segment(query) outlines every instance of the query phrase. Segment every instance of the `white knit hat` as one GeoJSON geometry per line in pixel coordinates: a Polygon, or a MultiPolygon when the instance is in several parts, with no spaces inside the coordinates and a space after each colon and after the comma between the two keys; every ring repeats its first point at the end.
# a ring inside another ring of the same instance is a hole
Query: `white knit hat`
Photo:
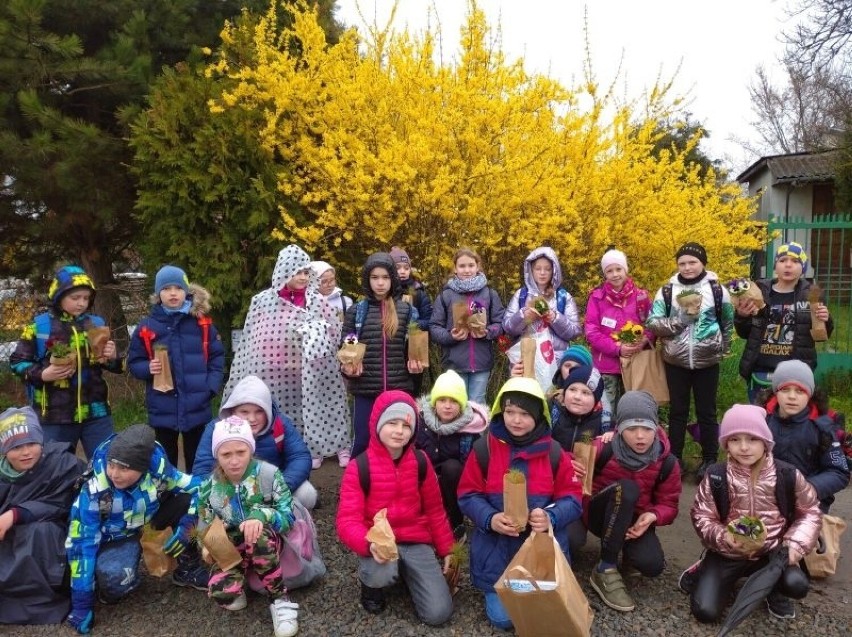
{"type": "Polygon", "coordinates": [[[212,448],[213,456],[215,457],[219,448],[225,443],[231,441],[240,441],[246,443],[250,448],[253,455],[256,447],[254,437],[251,430],[250,424],[245,420],[236,416],[232,416],[228,418],[215,423],[212,439],[212,448]]]}
{"type": "Polygon", "coordinates": [[[619,250],[613,249],[606,252],[601,259],[601,268],[605,274],[608,267],[615,264],[620,265],[627,273],[628,269],[627,258],[625,254],[619,250]]]}

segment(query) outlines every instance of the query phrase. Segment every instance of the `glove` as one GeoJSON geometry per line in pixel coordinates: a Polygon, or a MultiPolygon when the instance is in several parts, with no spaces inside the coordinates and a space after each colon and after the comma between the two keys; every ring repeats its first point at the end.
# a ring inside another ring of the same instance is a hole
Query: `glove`
{"type": "Polygon", "coordinates": [[[82,592],[72,591],[72,608],[71,612],[66,619],[67,624],[80,634],[87,634],[91,631],[94,615],[92,609],[94,605],[94,592],[82,592]]]}
{"type": "Polygon", "coordinates": [[[183,523],[181,523],[171,537],[163,544],[163,550],[166,555],[176,558],[183,553],[191,541],[191,526],[183,523]]]}

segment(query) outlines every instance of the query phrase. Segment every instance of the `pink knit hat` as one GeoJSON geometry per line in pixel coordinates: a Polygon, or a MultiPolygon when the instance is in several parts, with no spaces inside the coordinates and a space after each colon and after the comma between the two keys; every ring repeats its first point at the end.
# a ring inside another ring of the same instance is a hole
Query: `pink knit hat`
{"type": "Polygon", "coordinates": [[[601,260],[601,267],[604,274],[605,274],[608,267],[615,264],[620,265],[627,273],[628,267],[626,255],[621,250],[611,249],[604,254],[601,260]]]}
{"type": "Polygon", "coordinates": [[[767,451],[771,451],[774,446],[773,436],[766,422],[766,411],[761,407],[753,405],[735,404],[724,414],[720,426],[719,440],[722,447],[726,446],[727,439],[736,434],[746,434],[761,439],[765,443],[767,451]]]}
{"type": "Polygon", "coordinates": [[[213,456],[215,457],[219,448],[225,443],[231,441],[242,441],[250,447],[252,454],[254,454],[256,446],[249,422],[237,416],[231,416],[215,423],[212,438],[212,448],[213,456]]]}

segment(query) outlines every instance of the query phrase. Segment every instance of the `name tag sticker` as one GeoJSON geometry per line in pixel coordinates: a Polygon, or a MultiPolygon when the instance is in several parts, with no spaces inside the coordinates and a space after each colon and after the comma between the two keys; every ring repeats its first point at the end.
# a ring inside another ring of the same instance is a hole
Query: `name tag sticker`
{"type": "Polygon", "coordinates": [[[609,318],[605,317],[601,319],[601,324],[606,327],[613,329],[616,327],[616,320],[611,318],[609,318]]]}

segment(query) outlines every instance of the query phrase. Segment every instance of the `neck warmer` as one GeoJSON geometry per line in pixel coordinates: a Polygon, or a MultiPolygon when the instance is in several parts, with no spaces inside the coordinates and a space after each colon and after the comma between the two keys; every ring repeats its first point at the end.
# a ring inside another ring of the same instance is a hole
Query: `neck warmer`
{"type": "Polygon", "coordinates": [[[6,456],[0,456],[0,476],[1,476],[13,482],[25,474],[27,472],[19,472],[14,469],[6,456]]]}
{"type": "Polygon", "coordinates": [[[517,447],[526,447],[539,439],[546,433],[549,427],[545,418],[542,416],[531,431],[522,436],[513,436],[506,428],[506,433],[511,444],[517,447]]]}
{"type": "Polygon", "coordinates": [[[163,306],[163,309],[167,315],[171,315],[179,313],[188,314],[192,306],[192,302],[187,298],[179,308],[174,308],[174,309],[163,306]]]}
{"type": "Polygon", "coordinates": [[[629,298],[635,292],[635,285],[632,278],[627,278],[620,291],[616,291],[609,282],[605,282],[603,286],[605,297],[609,303],[615,307],[624,308],[629,298]]]}
{"type": "Polygon", "coordinates": [[[444,423],[438,419],[435,411],[431,406],[428,400],[421,402],[421,411],[426,428],[440,435],[451,435],[457,433],[472,421],[474,417],[473,409],[469,403],[468,403],[457,418],[447,423],[444,423]]]}
{"type": "Polygon", "coordinates": [[[466,280],[461,280],[455,276],[448,281],[448,287],[454,291],[461,294],[465,294],[479,291],[487,285],[487,279],[483,272],[479,272],[473,277],[466,280]]]}
{"type": "Polygon", "coordinates": [[[629,470],[634,471],[638,471],[643,469],[657,461],[663,451],[662,442],[657,438],[651,446],[648,451],[643,454],[636,453],[623,439],[620,435],[616,435],[611,442],[614,456],[620,465],[629,470]]]}
{"type": "Polygon", "coordinates": [[[703,280],[707,275],[707,271],[703,270],[699,275],[695,277],[690,279],[686,278],[679,274],[677,277],[679,282],[684,285],[693,285],[703,280]]]}
{"type": "Polygon", "coordinates": [[[304,308],[306,304],[306,297],[305,299],[306,287],[298,290],[292,290],[285,285],[278,293],[278,296],[284,300],[287,301],[296,306],[304,308]]]}

